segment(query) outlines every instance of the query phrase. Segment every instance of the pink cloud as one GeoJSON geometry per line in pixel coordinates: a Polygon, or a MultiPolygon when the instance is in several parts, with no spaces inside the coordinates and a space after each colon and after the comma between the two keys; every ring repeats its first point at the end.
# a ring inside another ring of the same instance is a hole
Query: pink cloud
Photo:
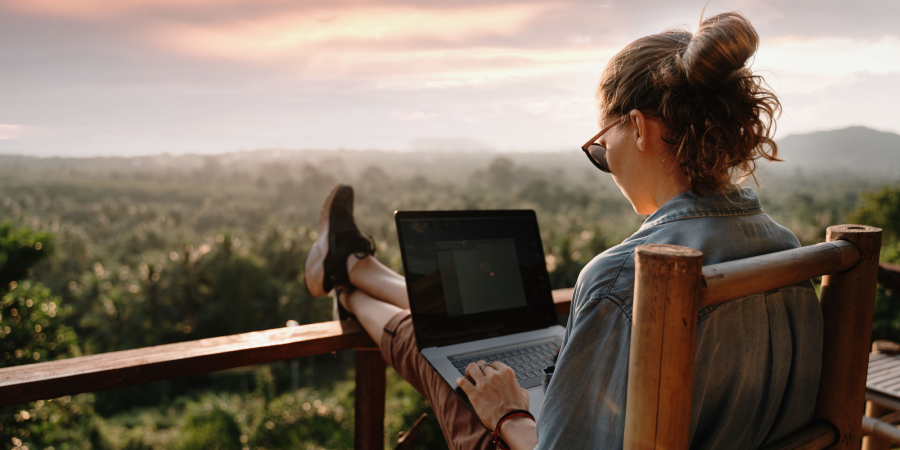
{"type": "Polygon", "coordinates": [[[415,43],[461,43],[489,36],[511,36],[522,32],[529,24],[550,10],[559,8],[551,4],[531,3],[508,4],[445,8],[423,8],[393,5],[377,5],[348,8],[337,7],[284,11],[262,16],[211,24],[205,23],[172,23],[154,31],[155,38],[169,48],[201,56],[217,56],[251,60],[296,54],[314,48],[343,49],[400,46],[408,47],[415,43]]]}
{"type": "MultiPolygon", "coordinates": [[[[401,147],[417,137],[466,136],[499,148],[535,149],[578,144],[596,128],[592,94],[607,59],[632,40],[673,27],[696,28],[702,6],[658,0],[565,0],[191,0],[0,0],[0,93],[1,97],[0,152],[97,152],[224,151],[235,148],[365,146],[401,147]],[[12,124],[34,124],[28,130],[12,124]]],[[[755,64],[785,99],[784,132],[825,122],[831,126],[860,121],[858,106],[870,107],[872,116],[889,122],[892,93],[872,96],[865,84],[876,79],[883,90],[898,74],[900,4],[893,0],[828,0],[811,7],[808,0],[723,0],[710,4],[707,13],[742,10],[755,24],[763,41],[755,64]],[[855,95],[866,104],[846,107],[855,95]]]]}
{"type": "Polygon", "coordinates": [[[21,125],[9,124],[0,124],[0,140],[6,140],[19,138],[27,128],[27,127],[21,125]]]}

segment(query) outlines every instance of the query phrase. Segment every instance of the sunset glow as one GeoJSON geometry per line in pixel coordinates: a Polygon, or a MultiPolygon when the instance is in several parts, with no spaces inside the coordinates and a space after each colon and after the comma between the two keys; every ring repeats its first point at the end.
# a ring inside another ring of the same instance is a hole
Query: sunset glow
{"type": "Polygon", "coordinates": [[[494,35],[511,36],[522,31],[527,24],[549,9],[550,5],[532,4],[493,6],[431,10],[407,7],[367,6],[352,8],[313,9],[300,12],[287,12],[259,18],[209,26],[179,25],[163,28],[158,33],[158,37],[174,49],[195,52],[202,56],[221,56],[252,60],[263,58],[295,55],[309,49],[326,49],[334,51],[364,47],[408,46],[412,41],[429,41],[435,44],[461,43],[484,36],[494,35]]]}
{"type": "MultiPolygon", "coordinates": [[[[12,69],[1,74],[0,92],[6,99],[0,108],[0,152],[47,154],[139,154],[169,152],[220,152],[267,147],[300,148],[379,148],[405,150],[414,139],[466,138],[497,149],[557,150],[574,146],[597,126],[592,92],[608,58],[637,37],[680,25],[689,29],[697,24],[699,5],[647,1],[640,4],[581,2],[343,2],[292,2],[285,0],[88,0],[76,2],[0,0],[0,54],[12,69]],[[350,136],[340,131],[348,126],[361,131],[350,136]]],[[[861,124],[889,131],[900,131],[882,100],[900,97],[900,35],[892,24],[900,23],[900,11],[889,2],[830,4],[810,11],[806,2],[749,2],[739,0],[710,5],[708,12],[742,10],[756,25],[763,42],[753,64],[782,97],[785,109],[778,135],[861,124]]]]}

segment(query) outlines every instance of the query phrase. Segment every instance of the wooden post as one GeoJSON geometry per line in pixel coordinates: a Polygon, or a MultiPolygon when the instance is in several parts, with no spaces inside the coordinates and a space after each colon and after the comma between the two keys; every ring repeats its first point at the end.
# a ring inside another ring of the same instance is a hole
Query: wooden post
{"type": "Polygon", "coordinates": [[[702,260],[702,252],[690,248],[663,244],[640,245],[635,252],[636,274],[626,407],[624,450],[664,449],[688,449],[689,440],[698,308],[702,260]]]}
{"type": "Polygon", "coordinates": [[[357,349],[355,367],[356,374],[355,405],[355,423],[354,446],[355,450],[384,450],[385,384],[385,373],[386,367],[380,352],[376,350],[357,349]]]}
{"type": "Polygon", "coordinates": [[[838,225],[827,228],[827,241],[848,240],[858,245],[861,255],[859,264],[851,269],[822,277],[820,304],[822,308],[824,328],[822,374],[819,386],[815,415],[833,424],[839,431],[838,441],[831,449],[859,449],[862,435],[861,420],[864,410],[865,390],[881,241],[881,229],[862,225],[838,225]]]}

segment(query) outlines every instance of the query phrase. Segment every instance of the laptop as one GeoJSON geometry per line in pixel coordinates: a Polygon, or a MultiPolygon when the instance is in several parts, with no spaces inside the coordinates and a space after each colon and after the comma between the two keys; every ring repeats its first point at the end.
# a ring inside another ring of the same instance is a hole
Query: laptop
{"type": "Polygon", "coordinates": [[[514,369],[520,385],[528,390],[530,401],[529,411],[538,417],[544,396],[541,380],[543,367],[554,364],[565,329],[559,326],[554,304],[535,212],[530,210],[488,210],[484,211],[397,211],[395,216],[414,329],[418,348],[429,363],[472,409],[463,391],[456,386],[456,379],[463,375],[467,364],[479,361],[502,361],[514,369]]]}

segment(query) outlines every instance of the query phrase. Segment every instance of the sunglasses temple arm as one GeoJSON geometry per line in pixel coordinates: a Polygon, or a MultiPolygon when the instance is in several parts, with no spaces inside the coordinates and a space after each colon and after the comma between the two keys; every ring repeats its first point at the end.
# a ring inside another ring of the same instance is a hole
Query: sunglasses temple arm
{"type": "Polygon", "coordinates": [[[624,120],[624,117],[621,117],[606,127],[601,130],[588,142],[582,146],[582,149],[585,150],[598,139],[609,130],[624,120]]]}
{"type": "Polygon", "coordinates": [[[607,130],[608,129],[603,129],[595,135],[581,147],[583,148],[581,149],[585,150],[604,134],[607,130]]]}

